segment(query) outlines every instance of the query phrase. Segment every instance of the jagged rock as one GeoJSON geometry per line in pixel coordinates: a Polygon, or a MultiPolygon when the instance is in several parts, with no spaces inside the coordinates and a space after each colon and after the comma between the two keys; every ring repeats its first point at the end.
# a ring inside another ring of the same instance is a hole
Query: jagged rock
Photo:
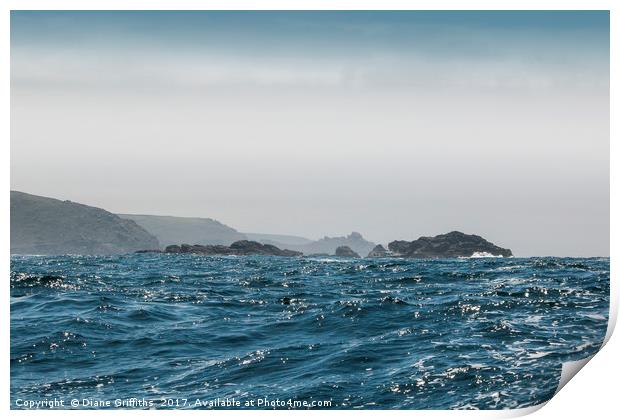
{"type": "Polygon", "coordinates": [[[399,256],[403,256],[407,255],[410,250],[411,242],[406,241],[402,240],[395,240],[397,241],[390,242],[388,245],[388,249],[396,255],[399,256]]]}
{"type": "Polygon", "coordinates": [[[349,247],[347,246],[339,246],[335,251],[335,256],[339,257],[356,258],[360,258],[360,255],[358,254],[349,247]]]}
{"type": "Polygon", "coordinates": [[[280,256],[290,257],[301,256],[302,252],[293,251],[285,249],[281,249],[269,244],[263,244],[253,241],[241,240],[233,243],[229,246],[217,245],[190,245],[186,244],[176,245],[171,245],[166,247],[164,252],[169,253],[186,253],[206,255],[257,255],[280,256]]]}
{"type": "Polygon", "coordinates": [[[385,257],[390,255],[390,252],[385,249],[382,245],[378,245],[368,254],[367,258],[378,258],[385,257]]]}
{"type": "Polygon", "coordinates": [[[484,254],[496,256],[508,257],[512,256],[511,250],[499,247],[477,235],[469,235],[458,231],[454,231],[449,233],[435,236],[436,237],[421,237],[418,239],[410,242],[406,241],[394,241],[388,244],[388,248],[397,256],[413,258],[445,258],[470,257],[475,254],[484,254]]]}

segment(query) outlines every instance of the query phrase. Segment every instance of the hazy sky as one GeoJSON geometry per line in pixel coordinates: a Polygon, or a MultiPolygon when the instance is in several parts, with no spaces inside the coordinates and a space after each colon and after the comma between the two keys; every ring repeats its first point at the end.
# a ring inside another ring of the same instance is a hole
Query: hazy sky
{"type": "Polygon", "coordinates": [[[609,255],[609,16],[607,12],[11,12],[11,189],[95,205],[115,212],[212,217],[243,232],[296,234],[314,238],[360,232],[367,238],[382,243],[457,230],[478,234],[521,255],[609,255]]]}

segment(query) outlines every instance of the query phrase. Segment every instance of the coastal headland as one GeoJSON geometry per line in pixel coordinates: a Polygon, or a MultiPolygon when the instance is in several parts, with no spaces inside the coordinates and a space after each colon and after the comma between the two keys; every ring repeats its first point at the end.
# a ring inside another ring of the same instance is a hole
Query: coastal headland
{"type": "Polygon", "coordinates": [[[130,252],[149,253],[216,255],[258,255],[288,257],[315,256],[332,256],[340,258],[374,258],[391,257],[414,258],[451,258],[484,256],[509,257],[513,255],[510,249],[498,246],[477,235],[454,231],[434,236],[423,236],[411,241],[395,240],[384,246],[367,240],[357,231],[346,236],[334,237],[326,236],[318,240],[289,235],[263,234],[246,234],[213,219],[166,216],[114,214],[103,209],[69,201],[39,196],[11,190],[11,254],[61,255],[66,254],[97,255],[121,254],[130,252]]]}

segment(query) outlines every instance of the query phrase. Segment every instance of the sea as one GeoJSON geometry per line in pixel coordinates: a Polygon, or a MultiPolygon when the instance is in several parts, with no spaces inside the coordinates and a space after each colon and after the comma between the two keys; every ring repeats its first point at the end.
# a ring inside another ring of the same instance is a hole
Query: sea
{"type": "Polygon", "coordinates": [[[207,256],[151,253],[110,256],[11,256],[10,305],[11,408],[15,409],[60,408],[95,409],[506,409],[532,406],[552,398],[558,385],[562,363],[591,356],[599,349],[606,334],[610,292],[610,263],[608,258],[485,258],[418,260],[390,258],[365,259],[247,256],[207,256]]]}

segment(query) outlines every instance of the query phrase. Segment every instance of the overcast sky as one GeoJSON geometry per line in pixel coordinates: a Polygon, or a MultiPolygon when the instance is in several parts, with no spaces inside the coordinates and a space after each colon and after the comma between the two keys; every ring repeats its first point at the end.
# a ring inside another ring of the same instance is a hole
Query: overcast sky
{"type": "Polygon", "coordinates": [[[11,189],[94,205],[114,212],[211,217],[244,232],[294,234],[314,238],[360,232],[368,239],[382,243],[457,230],[479,234],[518,255],[609,256],[609,17],[607,12],[11,12],[11,189]]]}

